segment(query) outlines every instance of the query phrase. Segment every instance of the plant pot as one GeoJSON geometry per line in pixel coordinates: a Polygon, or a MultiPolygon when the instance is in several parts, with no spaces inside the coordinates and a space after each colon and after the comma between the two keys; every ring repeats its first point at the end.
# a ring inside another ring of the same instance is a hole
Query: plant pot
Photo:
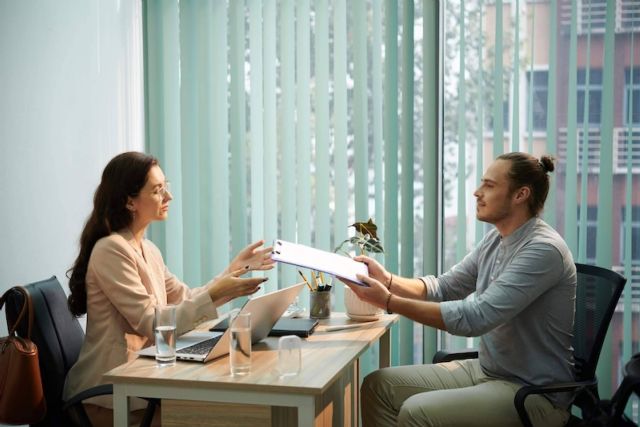
{"type": "Polygon", "coordinates": [[[361,300],[357,296],[350,288],[345,286],[344,293],[344,302],[347,316],[356,321],[368,321],[377,320],[384,312],[382,309],[361,300]]]}

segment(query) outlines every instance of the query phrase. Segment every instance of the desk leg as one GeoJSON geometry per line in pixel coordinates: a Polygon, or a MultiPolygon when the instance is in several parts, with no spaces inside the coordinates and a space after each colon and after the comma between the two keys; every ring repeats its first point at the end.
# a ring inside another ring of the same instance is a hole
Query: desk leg
{"type": "Polygon", "coordinates": [[[113,389],[114,415],[114,426],[129,426],[129,402],[125,392],[125,387],[122,385],[114,384],[113,389]]]}
{"type": "Polygon", "coordinates": [[[379,355],[379,368],[384,368],[390,366],[391,356],[391,330],[389,327],[385,332],[380,338],[379,355]]]}
{"type": "Polygon", "coordinates": [[[298,427],[307,426],[315,426],[315,399],[312,395],[302,403],[298,406],[297,417],[297,423],[298,427]]]}
{"type": "Polygon", "coordinates": [[[352,406],[352,419],[351,426],[357,427],[361,425],[360,420],[360,360],[361,359],[357,358],[354,364],[353,373],[353,396],[351,404],[352,406]]]}

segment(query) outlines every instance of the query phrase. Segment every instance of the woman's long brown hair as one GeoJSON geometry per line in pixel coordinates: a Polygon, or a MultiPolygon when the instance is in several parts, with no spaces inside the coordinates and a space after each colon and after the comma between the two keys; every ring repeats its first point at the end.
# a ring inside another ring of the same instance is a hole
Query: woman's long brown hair
{"type": "Polygon", "coordinates": [[[116,156],[108,163],[103,172],[101,181],[94,194],[93,209],[85,225],[80,238],[80,251],[72,267],[68,271],[70,294],[68,298],[68,306],[73,315],[78,317],[84,315],[87,311],[86,277],[90,256],[95,245],[98,240],[130,225],[133,218],[132,214],[127,208],[128,197],[136,197],[144,186],[147,180],[148,173],[152,166],[157,165],[158,161],[154,157],[138,152],[126,152],[116,156]]]}

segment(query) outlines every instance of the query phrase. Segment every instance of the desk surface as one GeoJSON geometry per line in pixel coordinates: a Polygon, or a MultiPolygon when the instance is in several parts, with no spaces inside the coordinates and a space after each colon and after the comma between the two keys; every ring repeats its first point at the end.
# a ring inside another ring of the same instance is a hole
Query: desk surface
{"type": "Polygon", "coordinates": [[[363,323],[353,322],[342,313],[332,313],[332,318],[321,321],[316,330],[309,338],[302,340],[302,373],[296,376],[280,378],[277,371],[277,337],[270,337],[253,346],[251,374],[233,377],[229,372],[229,358],[225,356],[204,364],[195,362],[178,361],[175,366],[158,368],[154,359],[141,357],[113,369],[105,374],[104,381],[115,384],[168,386],[180,388],[200,389],[237,390],[263,392],[275,391],[288,394],[318,395],[324,392],[336,378],[342,374],[343,369],[364,353],[371,344],[376,342],[398,319],[397,315],[384,315],[377,321],[363,323]],[[325,331],[326,326],[347,324],[358,323],[360,327],[353,329],[330,332],[325,331]]]}

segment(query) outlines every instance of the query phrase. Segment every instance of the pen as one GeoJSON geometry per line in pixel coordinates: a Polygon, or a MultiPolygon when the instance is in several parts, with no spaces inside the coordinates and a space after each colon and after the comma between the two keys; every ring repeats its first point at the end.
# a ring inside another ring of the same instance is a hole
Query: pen
{"type": "Polygon", "coordinates": [[[309,283],[306,278],[300,270],[298,270],[298,272],[304,281],[311,291],[313,291],[313,289],[309,283]]]}
{"type": "Polygon", "coordinates": [[[359,324],[351,324],[347,325],[343,325],[329,326],[324,329],[324,331],[329,332],[344,330],[358,328],[363,325],[359,324]]]}
{"type": "Polygon", "coordinates": [[[321,280],[321,281],[324,285],[326,283],[324,277],[323,273],[321,270],[319,273],[321,280]]]}
{"type": "Polygon", "coordinates": [[[315,290],[317,291],[319,286],[317,281],[316,274],[315,276],[313,269],[311,272],[311,276],[313,280],[315,286],[315,290]]]}

